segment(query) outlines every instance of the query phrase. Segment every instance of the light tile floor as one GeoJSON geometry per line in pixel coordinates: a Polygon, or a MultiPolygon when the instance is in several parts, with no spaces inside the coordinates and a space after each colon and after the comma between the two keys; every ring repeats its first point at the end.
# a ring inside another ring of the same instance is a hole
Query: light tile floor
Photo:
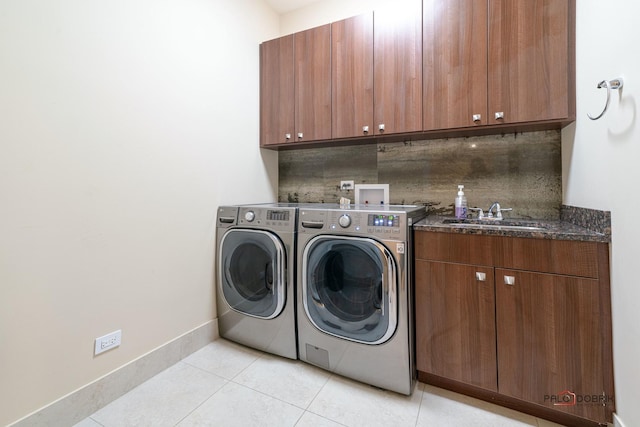
{"type": "Polygon", "coordinates": [[[241,346],[223,339],[218,339],[147,381],[79,423],[75,427],[176,426],[295,426],[299,427],[372,426],[426,426],[555,427],[559,425],[535,417],[445,390],[419,383],[411,397],[379,389],[335,375],[307,364],[270,355],[241,346]]]}

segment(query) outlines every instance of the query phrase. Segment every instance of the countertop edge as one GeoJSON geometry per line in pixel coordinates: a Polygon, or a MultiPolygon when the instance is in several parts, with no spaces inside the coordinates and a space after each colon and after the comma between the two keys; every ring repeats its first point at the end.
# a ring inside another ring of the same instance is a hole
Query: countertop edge
{"type": "Polygon", "coordinates": [[[444,223],[444,221],[454,219],[450,217],[434,216],[428,216],[413,225],[414,231],[426,231],[452,233],[474,235],[487,235],[539,239],[580,241],[606,243],[611,243],[611,235],[597,232],[567,221],[537,220],[529,222],[545,229],[543,230],[523,230],[474,228],[471,224],[464,228],[448,223],[444,223]]]}

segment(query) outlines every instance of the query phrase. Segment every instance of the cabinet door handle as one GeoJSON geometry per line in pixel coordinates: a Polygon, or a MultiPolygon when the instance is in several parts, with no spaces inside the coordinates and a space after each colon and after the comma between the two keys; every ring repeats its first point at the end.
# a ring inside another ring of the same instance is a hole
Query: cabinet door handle
{"type": "Polygon", "coordinates": [[[298,138],[298,139],[302,139],[303,138],[303,134],[304,133],[300,132],[297,134],[298,138]]]}
{"type": "Polygon", "coordinates": [[[291,138],[291,134],[290,133],[286,133],[285,135],[285,139],[288,140],[292,139],[291,138]]]}
{"type": "Polygon", "coordinates": [[[507,285],[511,285],[511,286],[515,285],[515,276],[506,276],[505,274],[504,279],[504,283],[507,285]]]}
{"type": "Polygon", "coordinates": [[[363,126],[362,130],[365,134],[369,132],[369,126],[363,126]]]}
{"type": "Polygon", "coordinates": [[[482,281],[482,282],[486,281],[486,273],[482,272],[477,272],[475,273],[476,277],[477,282],[478,281],[482,281]]]}
{"type": "Polygon", "coordinates": [[[497,120],[504,119],[504,112],[496,112],[495,115],[495,119],[497,120]]]}
{"type": "Polygon", "coordinates": [[[385,128],[385,124],[380,124],[378,125],[378,129],[380,132],[384,132],[385,128]]]}
{"type": "Polygon", "coordinates": [[[477,123],[481,121],[481,114],[474,114],[472,117],[473,122],[477,123]]]}

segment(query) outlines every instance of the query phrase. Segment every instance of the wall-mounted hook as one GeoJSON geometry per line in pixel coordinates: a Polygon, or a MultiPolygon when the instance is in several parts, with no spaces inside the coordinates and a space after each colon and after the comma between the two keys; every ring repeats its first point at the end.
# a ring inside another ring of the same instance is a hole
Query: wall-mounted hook
{"type": "Polygon", "coordinates": [[[605,105],[603,110],[600,114],[595,117],[589,114],[586,115],[592,120],[596,120],[600,118],[604,115],[608,108],[610,101],[610,97],[611,89],[622,89],[623,85],[623,78],[618,78],[609,81],[605,80],[601,81],[597,86],[598,89],[603,88],[603,87],[607,89],[607,96],[605,105]]]}

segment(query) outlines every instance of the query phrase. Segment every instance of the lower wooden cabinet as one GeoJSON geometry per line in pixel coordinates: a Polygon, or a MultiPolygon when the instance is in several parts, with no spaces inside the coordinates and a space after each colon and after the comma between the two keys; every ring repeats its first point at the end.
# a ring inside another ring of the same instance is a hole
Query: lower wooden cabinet
{"type": "Polygon", "coordinates": [[[496,351],[495,299],[493,268],[476,266],[416,260],[416,282],[420,284],[416,289],[416,306],[420,308],[416,313],[417,332],[417,348],[423,350],[417,361],[418,370],[460,381],[497,392],[496,351]]]}
{"type": "Polygon", "coordinates": [[[599,421],[605,421],[605,407],[598,401],[606,392],[603,367],[605,362],[602,335],[603,321],[600,310],[599,280],[595,279],[507,270],[496,269],[496,310],[498,373],[498,389],[500,393],[541,405],[552,404],[557,410],[599,421]]]}
{"type": "Polygon", "coordinates": [[[416,343],[417,369],[421,380],[498,403],[567,425],[594,425],[611,422],[614,409],[608,250],[607,243],[559,241],[416,231],[415,289],[416,343]]]}

